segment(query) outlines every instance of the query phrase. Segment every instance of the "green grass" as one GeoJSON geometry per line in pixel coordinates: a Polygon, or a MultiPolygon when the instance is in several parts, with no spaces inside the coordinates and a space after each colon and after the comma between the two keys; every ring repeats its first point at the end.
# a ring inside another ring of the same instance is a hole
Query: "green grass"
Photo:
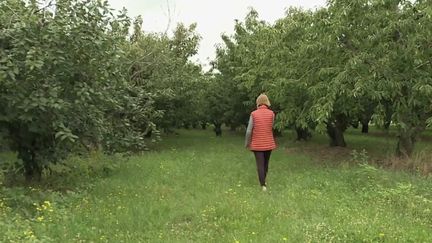
{"type": "MultiPolygon", "coordinates": [[[[27,216],[20,214],[16,220],[8,219],[16,225],[6,234],[1,222],[7,222],[0,208],[0,241],[12,232],[22,241],[39,239],[45,242],[203,242],[414,242],[432,242],[432,179],[410,173],[388,171],[365,165],[358,166],[322,163],[314,156],[290,150],[293,147],[321,147],[327,142],[324,136],[316,136],[310,145],[292,142],[292,133],[278,140],[279,148],[272,153],[268,178],[269,191],[263,193],[259,187],[253,154],[243,148],[243,134],[225,132],[222,138],[217,138],[209,131],[180,131],[180,135],[167,137],[153,151],[132,158],[121,166],[113,175],[96,180],[87,192],[71,192],[55,196],[45,192],[48,197],[33,207],[39,207],[27,216]]],[[[381,137],[359,135],[353,130],[346,136],[351,149],[368,148],[372,151],[380,151],[376,147],[385,145],[394,146],[394,141],[389,142],[381,137]]],[[[5,216],[11,217],[16,210],[4,206],[5,216]]]]}

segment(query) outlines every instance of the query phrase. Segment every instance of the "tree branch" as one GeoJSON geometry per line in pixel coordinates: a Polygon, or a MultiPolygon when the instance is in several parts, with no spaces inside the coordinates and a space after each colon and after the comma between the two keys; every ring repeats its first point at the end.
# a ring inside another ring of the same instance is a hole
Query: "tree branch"
{"type": "Polygon", "coordinates": [[[45,6],[41,8],[40,8],[36,11],[34,12],[37,13],[46,9],[53,6],[56,6],[56,2],[55,4],[54,0],[50,0],[50,2],[45,6]]]}

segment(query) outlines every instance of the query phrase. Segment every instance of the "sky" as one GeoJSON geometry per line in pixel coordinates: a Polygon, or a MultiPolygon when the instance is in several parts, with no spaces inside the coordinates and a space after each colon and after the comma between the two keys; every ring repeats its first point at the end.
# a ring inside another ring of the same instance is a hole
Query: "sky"
{"type": "Polygon", "coordinates": [[[139,15],[143,16],[143,30],[147,32],[166,32],[170,34],[175,27],[180,22],[189,25],[193,23],[197,23],[197,32],[202,38],[197,55],[191,59],[201,64],[204,68],[209,67],[208,63],[215,58],[215,45],[222,42],[220,35],[224,33],[229,35],[233,33],[235,19],[243,20],[251,6],[259,13],[259,18],[271,23],[284,16],[285,10],[291,6],[307,8],[311,8],[324,7],[326,0],[108,0],[113,9],[121,10],[124,7],[128,10],[129,16],[133,18],[139,15]]]}

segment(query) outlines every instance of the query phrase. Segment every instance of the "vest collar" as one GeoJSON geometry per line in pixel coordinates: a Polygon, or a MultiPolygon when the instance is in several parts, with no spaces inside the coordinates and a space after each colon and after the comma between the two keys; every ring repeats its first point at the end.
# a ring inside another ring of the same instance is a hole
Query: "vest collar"
{"type": "Polygon", "coordinates": [[[261,105],[256,109],[268,109],[267,105],[261,105]]]}

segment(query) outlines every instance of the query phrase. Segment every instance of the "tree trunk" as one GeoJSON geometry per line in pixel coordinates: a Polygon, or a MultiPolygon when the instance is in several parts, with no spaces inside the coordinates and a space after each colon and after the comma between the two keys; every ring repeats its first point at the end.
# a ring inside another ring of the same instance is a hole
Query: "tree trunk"
{"type": "MultiPolygon", "coordinates": [[[[407,127],[404,129],[399,131],[398,142],[396,150],[396,155],[399,157],[410,157],[412,154],[414,150],[414,144],[415,146],[417,136],[426,128],[426,119],[423,120],[423,121],[418,124],[420,125],[415,126],[407,127]]],[[[405,122],[406,124],[409,122],[405,122]]]]}
{"type": "Polygon", "coordinates": [[[173,130],[170,128],[165,128],[163,129],[165,134],[174,134],[174,130],[173,130]]]}
{"type": "Polygon", "coordinates": [[[414,146],[417,138],[426,128],[426,121],[428,117],[432,114],[427,114],[418,117],[419,119],[414,123],[412,120],[416,113],[412,112],[407,112],[400,115],[401,121],[400,119],[401,124],[405,124],[405,126],[400,126],[399,131],[398,139],[398,143],[396,149],[396,155],[400,157],[410,157],[414,150],[414,146]]]}
{"type": "Polygon", "coordinates": [[[20,148],[18,157],[23,160],[24,166],[24,175],[27,183],[31,183],[33,181],[37,181],[37,182],[41,181],[42,175],[42,168],[37,164],[35,152],[25,148],[20,148]]]}
{"type": "Polygon", "coordinates": [[[362,124],[362,133],[366,133],[367,134],[369,130],[369,121],[363,121],[361,122],[362,124]]]}
{"type": "Polygon", "coordinates": [[[385,105],[385,114],[384,127],[387,131],[390,128],[392,116],[393,114],[393,107],[392,107],[390,102],[386,102],[385,105]]]}
{"type": "Polygon", "coordinates": [[[42,177],[42,169],[38,166],[26,166],[25,164],[24,169],[25,167],[25,171],[24,173],[26,182],[29,183],[34,182],[32,181],[40,182],[42,177]]]}
{"type": "Polygon", "coordinates": [[[384,126],[385,130],[389,130],[391,124],[391,120],[387,120],[386,122],[385,120],[384,126]]]}
{"type": "Polygon", "coordinates": [[[152,130],[149,130],[144,136],[144,137],[149,138],[151,138],[152,134],[152,130]]]}
{"type": "Polygon", "coordinates": [[[202,122],[201,125],[202,130],[206,130],[207,126],[207,123],[206,122],[202,122]]]}
{"type": "Polygon", "coordinates": [[[342,147],[346,147],[346,142],[345,142],[343,133],[346,128],[344,130],[342,126],[336,122],[336,124],[330,124],[330,122],[327,126],[327,132],[329,136],[330,140],[330,146],[334,147],[335,146],[342,147]]]}
{"type": "Polygon", "coordinates": [[[362,133],[368,133],[369,131],[369,123],[371,120],[372,116],[375,110],[370,107],[377,107],[374,105],[372,106],[368,106],[367,110],[362,113],[360,117],[359,122],[361,123],[362,127],[362,133]]]}
{"type": "Polygon", "coordinates": [[[410,134],[409,132],[405,133],[402,133],[399,137],[398,144],[397,142],[396,155],[399,157],[409,157],[411,156],[414,149],[415,141],[415,136],[410,134]]]}
{"type": "Polygon", "coordinates": [[[304,141],[308,141],[312,136],[312,135],[309,130],[310,129],[304,128],[300,128],[296,127],[295,129],[297,134],[297,139],[295,140],[299,141],[304,140],[304,141]]]}
{"type": "Polygon", "coordinates": [[[216,123],[214,124],[215,128],[214,129],[216,136],[222,136],[222,130],[221,128],[222,124],[220,123],[216,123]]]}

